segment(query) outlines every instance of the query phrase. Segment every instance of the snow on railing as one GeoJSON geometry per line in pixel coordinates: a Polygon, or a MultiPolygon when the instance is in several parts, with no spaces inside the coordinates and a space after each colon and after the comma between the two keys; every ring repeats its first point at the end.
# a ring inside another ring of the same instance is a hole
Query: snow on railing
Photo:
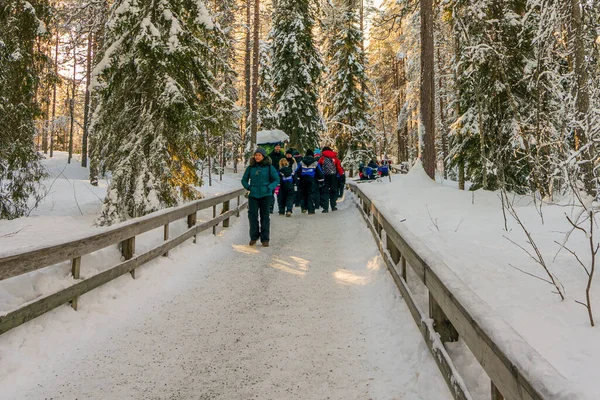
{"type": "Polygon", "coordinates": [[[562,400],[587,399],[522,337],[473,292],[451,269],[418,238],[398,222],[384,206],[375,203],[355,184],[350,183],[350,188],[358,197],[357,205],[371,229],[390,272],[403,296],[454,397],[458,399],[472,398],[455,369],[442,343],[457,340],[461,336],[491,380],[491,400],[514,399],[539,400],[544,399],[562,400]],[[429,291],[429,315],[425,315],[419,308],[407,284],[407,265],[411,268],[429,291]]]}
{"type": "Polygon", "coordinates": [[[62,305],[69,302],[76,311],[78,297],[94,289],[127,273],[135,279],[136,268],[161,255],[167,256],[169,251],[193,236],[195,244],[197,234],[212,227],[215,235],[217,225],[223,222],[223,227],[228,227],[230,218],[235,215],[239,217],[239,212],[247,207],[247,202],[239,203],[245,193],[245,189],[236,189],[217,196],[184,204],[180,206],[163,210],[104,229],[97,233],[50,245],[35,247],[19,251],[0,253],[0,281],[44,268],[59,263],[70,260],[72,277],[77,283],[48,296],[37,299],[22,306],[17,309],[0,316],[0,334],[1,334],[62,305]],[[115,266],[86,279],[80,281],[81,257],[118,243],[124,260],[115,266]],[[135,240],[136,236],[163,226],[164,243],[138,255],[135,250],[135,240]],[[170,238],[169,224],[183,218],[187,218],[187,230],[175,237],[170,238]],[[197,224],[197,212],[213,207],[213,219],[197,224]],[[230,211],[230,201],[237,198],[237,207],[230,211]],[[221,214],[216,217],[217,207],[222,204],[221,214]]]}

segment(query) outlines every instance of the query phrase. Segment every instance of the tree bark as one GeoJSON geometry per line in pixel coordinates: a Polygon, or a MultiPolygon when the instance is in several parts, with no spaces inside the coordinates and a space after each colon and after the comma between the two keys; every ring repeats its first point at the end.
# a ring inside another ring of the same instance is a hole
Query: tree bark
{"type": "MultiPolygon", "coordinates": [[[[587,132],[589,128],[589,110],[590,102],[588,88],[589,81],[585,63],[585,48],[583,26],[582,4],[580,0],[570,0],[570,22],[569,37],[572,48],[573,60],[573,68],[576,79],[575,96],[576,96],[577,124],[575,131],[575,150],[580,152],[588,143],[587,132]]],[[[595,194],[593,170],[593,150],[590,148],[583,151],[579,158],[583,184],[586,192],[591,195],[595,194]]]]}
{"type": "Polygon", "coordinates": [[[252,14],[251,0],[246,0],[246,26],[245,49],[244,71],[245,79],[245,113],[242,119],[242,152],[244,154],[247,142],[248,120],[251,108],[251,53],[252,49],[251,44],[251,36],[252,14]]]}
{"type": "Polygon", "coordinates": [[[257,132],[258,124],[257,120],[258,114],[258,89],[259,67],[259,42],[260,20],[260,0],[255,0],[254,7],[254,24],[253,47],[252,83],[251,103],[251,131],[250,146],[252,150],[256,146],[257,138],[257,132]]]}
{"type": "Polygon", "coordinates": [[[92,48],[93,36],[91,31],[88,36],[87,56],[86,65],[86,87],[85,92],[84,113],[83,134],[82,141],[81,158],[82,156],[81,163],[82,167],[87,167],[88,155],[88,143],[90,111],[90,102],[91,98],[89,88],[91,80],[92,58],[92,48]]]}
{"type": "Polygon", "coordinates": [[[53,85],[53,89],[52,114],[50,132],[50,158],[54,157],[53,156],[54,140],[54,136],[56,109],[57,86],[58,68],[59,37],[60,38],[59,32],[57,30],[56,35],[55,51],[54,64],[54,71],[55,77],[53,85]]]}
{"type": "Polygon", "coordinates": [[[72,96],[69,102],[70,124],[69,136],[68,155],[68,164],[72,163],[71,162],[73,152],[74,120],[75,97],[76,91],[76,68],[77,64],[76,53],[76,47],[73,42],[73,69],[72,96]]]}
{"type": "Polygon", "coordinates": [[[421,155],[425,171],[431,179],[435,179],[436,160],[435,141],[435,82],[434,63],[433,12],[432,0],[420,0],[421,22],[421,64],[420,95],[420,121],[423,131],[421,155]]]}
{"type": "Polygon", "coordinates": [[[439,74],[438,79],[439,100],[440,116],[440,133],[442,141],[443,172],[444,179],[448,179],[448,170],[447,166],[448,150],[448,132],[446,124],[445,105],[446,107],[442,93],[443,86],[442,73],[443,65],[441,57],[440,49],[438,46],[437,51],[437,57],[439,74]]]}

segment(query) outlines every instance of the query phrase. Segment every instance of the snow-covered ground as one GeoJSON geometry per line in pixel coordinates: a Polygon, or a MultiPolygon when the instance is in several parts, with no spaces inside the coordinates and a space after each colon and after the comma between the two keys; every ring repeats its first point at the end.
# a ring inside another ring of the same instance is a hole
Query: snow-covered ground
{"type": "MultiPolygon", "coordinates": [[[[89,169],[81,167],[79,159],[73,157],[72,164],[67,164],[67,152],[54,152],[55,157],[42,161],[50,174],[44,183],[46,195],[37,207],[32,209],[30,216],[8,221],[0,219],[0,255],[13,252],[14,250],[25,251],[30,248],[58,243],[86,235],[98,233],[102,228],[93,226],[100,213],[107,186],[107,180],[101,179],[97,188],[89,183],[89,169]]],[[[50,294],[73,284],[69,261],[0,282],[0,316],[42,296],[50,294]]],[[[81,277],[85,279],[117,264],[121,256],[115,245],[86,256],[82,257],[81,277]]],[[[208,185],[208,176],[204,186],[198,189],[207,197],[216,195],[240,186],[237,174],[223,175],[223,181],[219,180],[219,176],[213,177],[211,186],[208,185]]],[[[162,229],[157,229],[139,236],[136,241],[137,251],[153,248],[163,240],[162,229]]],[[[187,229],[185,220],[171,224],[171,234],[175,235],[187,229]]],[[[212,210],[206,210],[197,214],[199,222],[212,218],[212,210]]]]}
{"type": "MultiPolygon", "coordinates": [[[[416,167],[407,175],[394,175],[391,183],[387,181],[368,183],[360,186],[377,205],[386,209],[430,248],[485,302],[523,337],[564,376],[591,399],[600,398],[600,382],[598,378],[600,369],[600,330],[590,326],[586,309],[574,301],[585,301],[586,273],[573,256],[564,250],[559,253],[559,245],[554,242],[564,243],[565,234],[571,227],[565,216],[574,210],[565,206],[569,199],[555,199],[556,205],[543,204],[543,224],[531,197],[514,197],[515,209],[540,249],[552,273],[556,275],[566,290],[566,301],[561,301],[551,285],[517,270],[513,267],[544,278],[544,270],[505,236],[532,252],[521,229],[513,218],[507,215],[509,232],[504,231],[504,220],[499,194],[485,191],[469,192],[459,191],[452,182],[439,183],[428,179],[421,167],[416,167]]],[[[474,395],[489,393],[489,381],[464,353],[464,343],[450,345],[450,350],[461,365],[469,365],[474,368],[462,372],[474,395]]],[[[568,247],[576,251],[583,262],[590,263],[589,241],[582,233],[574,232],[569,240],[568,247]]],[[[596,280],[592,292],[592,302],[598,324],[600,318],[600,281],[596,280]]]]}
{"type": "MultiPolygon", "coordinates": [[[[0,398],[5,399],[122,399],[172,398],[273,399],[448,399],[452,398],[380,256],[370,233],[349,199],[333,214],[309,216],[297,213],[291,218],[273,216],[271,248],[249,247],[247,213],[233,219],[233,226],[213,236],[209,231],[200,234],[197,244],[187,243],[138,269],[136,281],[126,275],[81,297],[77,313],[65,305],[0,336],[0,398]]],[[[104,185],[96,189],[87,184],[87,171],[74,164],[64,168],[64,159],[45,161],[56,179],[46,199],[30,218],[0,222],[0,253],[27,245],[47,243],[99,229],[92,225],[101,207],[104,185]]],[[[37,297],[73,283],[66,263],[0,282],[0,312],[5,312],[37,297]]],[[[89,276],[118,262],[120,253],[112,246],[82,259],[82,276],[89,276]]],[[[201,188],[208,196],[239,186],[239,176],[225,176],[222,183],[215,179],[213,188],[201,188]]],[[[140,251],[162,240],[162,231],[143,234],[135,241],[140,251]]],[[[173,235],[185,229],[184,221],[171,227],[173,235]]]]}

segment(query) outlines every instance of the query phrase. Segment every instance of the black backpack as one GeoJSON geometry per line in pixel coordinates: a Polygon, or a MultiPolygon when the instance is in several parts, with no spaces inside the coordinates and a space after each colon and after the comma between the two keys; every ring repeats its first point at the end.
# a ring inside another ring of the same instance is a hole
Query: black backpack
{"type": "Polygon", "coordinates": [[[328,176],[332,176],[337,175],[337,169],[335,163],[333,159],[328,157],[325,157],[323,163],[323,167],[322,167],[324,175],[328,176]]]}

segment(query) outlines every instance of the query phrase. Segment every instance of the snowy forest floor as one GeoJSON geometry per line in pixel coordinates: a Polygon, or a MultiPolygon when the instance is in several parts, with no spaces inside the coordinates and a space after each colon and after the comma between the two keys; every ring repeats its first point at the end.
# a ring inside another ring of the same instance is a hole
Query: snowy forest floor
{"type": "MultiPolygon", "coordinates": [[[[508,232],[504,230],[504,220],[499,192],[479,191],[473,192],[456,190],[456,181],[435,182],[428,178],[420,165],[416,165],[407,175],[394,175],[393,180],[360,185],[361,189],[388,215],[394,216],[432,250],[485,302],[576,387],[590,399],[600,399],[600,383],[598,377],[600,354],[600,328],[590,326],[586,309],[574,300],[585,301],[586,273],[573,256],[559,246],[555,241],[562,243],[571,227],[565,216],[577,215],[579,208],[570,206],[570,197],[557,197],[551,202],[546,201],[542,207],[543,223],[531,196],[509,196],[519,217],[530,232],[541,252],[551,272],[559,279],[566,292],[566,299],[562,302],[551,285],[517,270],[514,266],[528,273],[547,278],[542,267],[506,238],[511,239],[532,253],[533,249],[527,243],[527,238],[515,220],[507,213],[508,232]]],[[[462,359],[468,351],[463,341],[446,344],[474,397],[481,398],[489,392],[489,380],[479,365],[462,359]],[[460,368],[461,364],[469,365],[467,369],[460,368]]],[[[574,232],[566,245],[577,252],[582,261],[590,265],[589,239],[580,232],[574,232]]],[[[600,321],[600,282],[596,277],[592,291],[592,305],[596,315],[596,326],[600,321]]],[[[417,278],[409,280],[422,308],[427,310],[427,299],[425,290],[417,278]]]]}
{"type": "Polygon", "coordinates": [[[271,248],[248,247],[248,221],[245,213],[233,220],[233,227],[212,236],[208,231],[199,236],[197,244],[187,243],[171,253],[168,258],[157,260],[140,269],[136,281],[126,275],[81,298],[78,313],[64,306],[0,337],[0,391],[3,399],[76,398],[105,399],[249,399],[451,399],[450,394],[386,268],[362,219],[351,201],[345,201],[336,213],[311,216],[295,213],[292,218],[272,216],[271,248]]]}

